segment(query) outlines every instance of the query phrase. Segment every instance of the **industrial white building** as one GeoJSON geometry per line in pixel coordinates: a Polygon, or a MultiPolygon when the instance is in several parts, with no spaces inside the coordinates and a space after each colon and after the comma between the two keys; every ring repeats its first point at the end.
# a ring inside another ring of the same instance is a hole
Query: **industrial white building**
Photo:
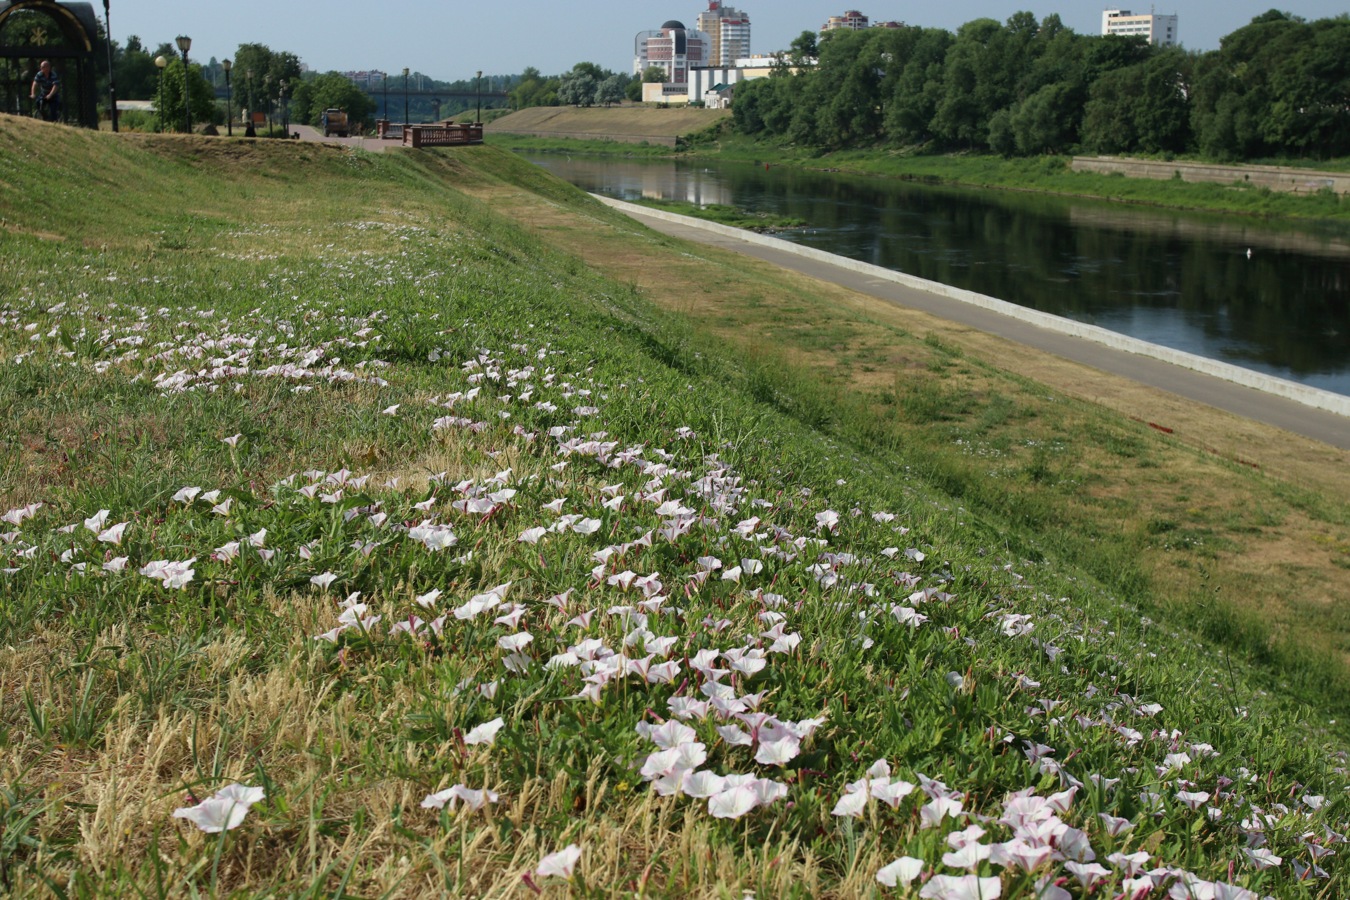
{"type": "Polygon", "coordinates": [[[1143,37],[1150,43],[1159,46],[1176,46],[1178,42],[1178,15],[1135,14],[1128,10],[1107,8],[1102,15],[1102,35],[1136,36],[1143,37]]]}

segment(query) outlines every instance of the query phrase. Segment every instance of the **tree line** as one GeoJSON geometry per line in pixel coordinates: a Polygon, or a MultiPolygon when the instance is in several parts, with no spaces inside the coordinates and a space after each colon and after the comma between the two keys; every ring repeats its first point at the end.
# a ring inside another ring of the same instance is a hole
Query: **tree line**
{"type": "MultiPolygon", "coordinates": [[[[370,129],[379,115],[401,122],[404,115],[404,81],[401,73],[387,74],[388,85],[374,85],[374,95],[341,73],[305,71],[296,53],[274,50],[261,43],[245,43],[238,46],[233,58],[228,101],[236,122],[245,111],[262,113],[270,123],[286,121],[320,126],[324,109],[343,108],[358,128],[370,129]]],[[[186,95],[194,123],[224,126],[227,101],[217,96],[227,83],[223,64],[214,57],[203,63],[190,58],[186,71],[174,42],[163,42],[152,50],[133,34],[123,46],[113,42],[113,62],[120,99],[147,99],[155,102],[155,111],[144,124],[154,130],[177,130],[183,125],[186,95]],[[167,65],[161,71],[154,59],[163,56],[167,65]]],[[[485,76],[480,84],[475,77],[449,82],[410,72],[409,83],[418,89],[418,96],[406,98],[409,117],[416,122],[444,118],[475,109],[475,89],[499,90],[517,85],[522,76],[485,76]],[[441,102],[433,94],[443,90],[449,95],[441,102]]],[[[106,74],[101,73],[100,97],[107,97],[106,74]]]]}
{"type": "Polygon", "coordinates": [[[1051,14],[1038,22],[1030,12],[1018,12],[1003,23],[983,17],[963,25],[957,32],[917,27],[801,34],[770,77],[738,84],[733,109],[735,129],[744,134],[828,150],[874,146],[984,151],[1012,156],[1077,152],[1162,154],[1194,153],[1225,160],[1283,157],[1325,158],[1350,154],[1350,15],[1309,22],[1273,9],[1222,39],[1220,49],[1204,53],[1152,46],[1142,37],[1079,35],[1051,14]]]}

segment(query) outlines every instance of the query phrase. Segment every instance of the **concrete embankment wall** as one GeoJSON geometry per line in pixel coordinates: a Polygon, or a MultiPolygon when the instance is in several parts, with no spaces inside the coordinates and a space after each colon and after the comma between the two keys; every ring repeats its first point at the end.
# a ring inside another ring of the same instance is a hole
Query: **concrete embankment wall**
{"type": "Polygon", "coordinates": [[[673,147],[677,146],[678,137],[670,135],[625,134],[619,133],[562,131],[556,130],[528,130],[512,129],[508,130],[499,128],[497,133],[506,133],[528,137],[577,139],[586,140],[600,140],[638,144],[645,143],[652,145],[673,147]]]}
{"type": "Polygon", "coordinates": [[[1117,350],[1155,359],[1336,414],[1350,417],[1350,397],[1307,386],[1284,379],[1144,341],[1089,324],[1048,314],[984,295],[796,244],[774,237],[600,196],[592,195],[603,203],[628,213],[681,224],[826,263],[876,279],[889,281],[959,302],[976,306],[1052,331],[1090,341],[1117,350]]]}
{"type": "Polygon", "coordinates": [[[1093,172],[1159,180],[1170,180],[1179,175],[1182,181],[1230,184],[1235,182],[1249,184],[1283,192],[1310,193],[1326,189],[1342,195],[1350,193],[1350,173],[1338,173],[1288,167],[1266,166],[1229,166],[1188,162],[1143,160],[1108,157],[1074,157],[1071,165],[1072,171],[1093,172]]]}

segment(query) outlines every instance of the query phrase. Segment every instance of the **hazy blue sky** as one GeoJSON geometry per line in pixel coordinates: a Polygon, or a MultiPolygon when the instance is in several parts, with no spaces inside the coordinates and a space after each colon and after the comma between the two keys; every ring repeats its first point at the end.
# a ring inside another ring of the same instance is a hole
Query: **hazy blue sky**
{"type": "MultiPolygon", "coordinates": [[[[121,42],[134,33],[152,47],[181,33],[193,37],[191,56],[204,60],[232,56],[240,42],[258,42],[294,53],[317,70],[376,69],[399,73],[404,66],[447,81],[471,76],[476,69],[491,74],[512,74],[531,64],[547,74],[561,73],[583,59],[626,73],[631,67],[634,34],[676,18],[691,27],[708,4],[694,0],[624,0],[602,3],[570,3],[559,0],[508,0],[472,3],[441,0],[387,0],[377,3],[348,0],[138,0],[131,2],[111,1],[112,33],[121,42]]],[[[1002,21],[1018,10],[1029,10],[1039,18],[1057,11],[1067,26],[1080,33],[1098,34],[1103,3],[1033,4],[1016,0],[957,0],[918,7],[893,0],[846,5],[815,0],[748,0],[732,4],[748,14],[752,22],[752,52],[782,50],[800,31],[817,29],[828,17],[856,7],[874,20],[901,20],[909,24],[953,30],[973,18],[990,17],[1002,21]]],[[[1273,6],[1312,20],[1342,14],[1347,8],[1334,0],[1185,0],[1174,5],[1155,4],[1157,13],[1178,13],[1181,42],[1190,49],[1216,49],[1219,39],[1273,6]]],[[[1135,12],[1147,12],[1150,5],[1131,2],[1120,5],[1135,12]]]]}

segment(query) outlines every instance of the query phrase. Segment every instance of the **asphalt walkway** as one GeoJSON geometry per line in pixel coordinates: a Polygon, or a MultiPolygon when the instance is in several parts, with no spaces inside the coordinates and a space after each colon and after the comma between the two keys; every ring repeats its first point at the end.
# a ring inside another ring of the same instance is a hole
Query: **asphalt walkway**
{"type": "Polygon", "coordinates": [[[354,136],[346,138],[336,137],[325,137],[321,131],[314,127],[292,123],[290,127],[291,132],[299,134],[302,141],[326,143],[353,147],[373,152],[381,152],[387,146],[402,146],[400,141],[383,141],[378,138],[358,136],[354,136]]]}
{"type": "Polygon", "coordinates": [[[783,250],[742,240],[686,222],[676,223],[630,210],[624,210],[645,225],[664,234],[742,254],[903,307],[921,311],[1198,402],[1346,450],[1350,450],[1350,418],[1160,360],[1114,349],[1073,335],[1062,334],[1016,318],[919,289],[855,272],[844,266],[794,254],[792,245],[785,242],[783,250]]]}

